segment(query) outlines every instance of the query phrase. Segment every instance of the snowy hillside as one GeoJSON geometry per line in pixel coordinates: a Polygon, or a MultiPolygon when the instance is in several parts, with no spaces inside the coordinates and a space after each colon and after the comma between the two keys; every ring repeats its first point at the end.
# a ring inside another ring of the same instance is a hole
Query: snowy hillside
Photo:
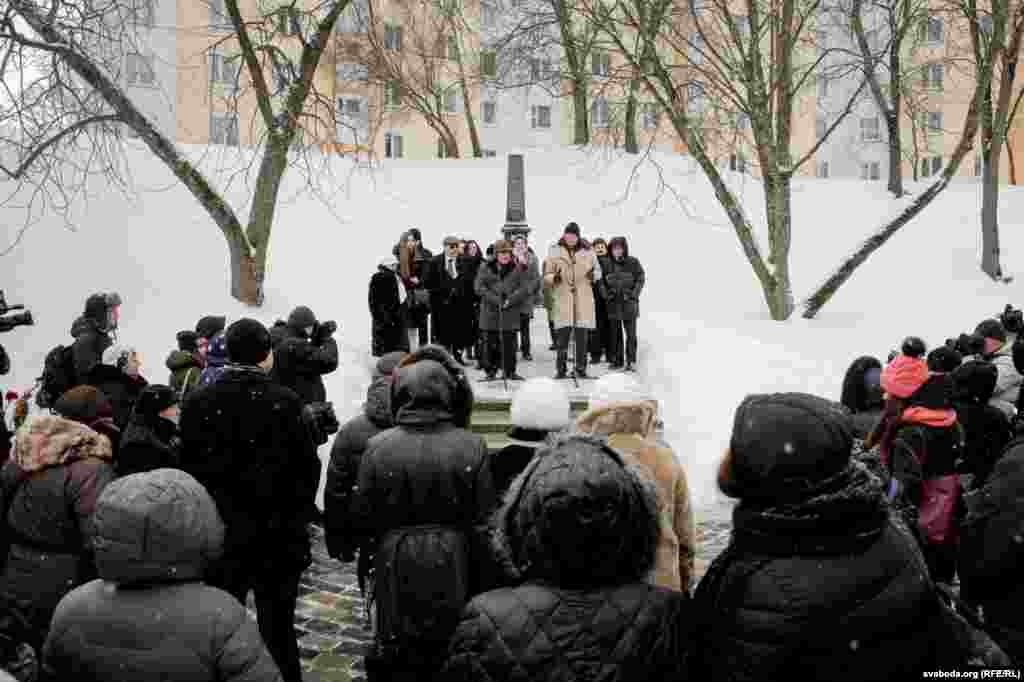
{"type": "MultiPolygon", "coordinates": [[[[639,368],[662,403],[670,441],[687,464],[699,507],[717,502],[712,480],[722,451],[727,446],[733,410],[746,392],[798,389],[837,398],[843,372],[853,357],[865,353],[883,356],[907,334],[921,334],[931,345],[965,330],[1009,303],[1024,304],[1022,284],[998,285],[987,281],[977,268],[979,195],[976,184],[958,184],[871,259],[813,321],[770,322],[757,283],[705,179],[683,157],[659,156],[660,174],[673,190],[656,201],[659,171],[649,163],[641,166],[626,196],[635,158],[562,150],[526,152],[526,209],[535,244],[550,244],[570,219],[580,224],[585,237],[625,235],[647,270],[647,286],[641,300],[639,368]]],[[[141,349],[147,379],[166,382],[164,363],[178,330],[192,327],[201,315],[254,316],[269,324],[299,304],[309,305],[321,319],[338,319],[342,364],[325,382],[341,418],[358,411],[369,374],[369,317],[366,300],[368,279],[404,228],[420,227],[427,246],[436,252],[448,233],[488,243],[496,237],[504,219],[505,159],[386,163],[375,169],[353,171],[342,159],[322,182],[327,198],[300,195],[301,177],[289,175],[271,243],[266,307],[250,310],[228,297],[225,241],[201,209],[160,164],[138,149],[131,152],[132,184],[143,192],[132,200],[113,188],[95,186],[96,196],[77,210],[72,231],[62,220],[46,218],[31,227],[11,253],[0,258],[0,284],[11,303],[24,303],[34,312],[38,325],[9,332],[0,339],[12,357],[13,369],[0,386],[25,389],[40,371],[46,350],[69,339],[70,324],[91,292],[118,291],[124,299],[119,339],[141,349]]],[[[888,198],[881,183],[804,179],[795,182],[792,266],[798,299],[813,289],[842,256],[903,205],[888,198]]],[[[1004,269],[1012,275],[1024,270],[1024,235],[1013,219],[1024,212],[1024,192],[1007,187],[1002,199],[1004,269]]],[[[733,178],[756,222],[763,214],[758,184],[747,176],[733,178]]],[[[0,251],[13,240],[24,221],[24,209],[2,209],[0,251]]],[[[236,179],[231,198],[239,210],[246,194],[236,179]]]]}

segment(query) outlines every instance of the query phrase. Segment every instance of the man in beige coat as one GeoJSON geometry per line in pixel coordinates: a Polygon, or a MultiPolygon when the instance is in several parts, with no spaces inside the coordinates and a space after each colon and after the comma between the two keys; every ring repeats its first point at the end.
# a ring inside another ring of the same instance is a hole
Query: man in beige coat
{"type": "Polygon", "coordinates": [[[609,445],[646,469],[651,475],[658,488],[660,537],[651,584],[687,592],[693,574],[697,545],[695,524],[685,471],[670,447],[658,441],[656,437],[657,407],[654,401],[636,398],[640,393],[638,385],[627,374],[611,374],[598,381],[587,412],[577,418],[576,429],[582,432],[607,435],[609,445]]]}
{"type": "Polygon", "coordinates": [[[566,227],[561,239],[551,250],[544,262],[544,286],[553,290],[554,310],[555,344],[557,348],[557,380],[566,378],[569,339],[574,330],[575,347],[574,372],[578,378],[587,378],[587,332],[596,328],[596,318],[592,284],[598,282],[602,276],[600,264],[589,243],[580,237],[580,229],[576,223],[570,222],[566,227]]]}

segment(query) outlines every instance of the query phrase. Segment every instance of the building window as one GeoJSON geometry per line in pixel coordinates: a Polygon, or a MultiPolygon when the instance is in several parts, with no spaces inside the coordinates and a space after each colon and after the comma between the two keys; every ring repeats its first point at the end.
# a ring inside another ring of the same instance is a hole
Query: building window
{"type": "Polygon", "coordinates": [[[364,97],[345,95],[337,98],[336,123],[336,135],[339,142],[348,142],[353,141],[358,144],[367,142],[369,129],[369,118],[364,97]]]}
{"type": "Polygon", "coordinates": [[[819,57],[823,57],[827,51],[828,47],[828,32],[825,30],[819,29],[814,31],[815,48],[819,57]]]}
{"type": "Polygon", "coordinates": [[[398,107],[401,103],[401,87],[399,81],[395,80],[385,82],[384,87],[384,105],[388,107],[398,107]]]}
{"type": "Polygon", "coordinates": [[[646,102],[641,104],[641,124],[644,129],[653,129],[658,127],[660,118],[660,109],[658,103],[646,102]]]}
{"type": "Polygon", "coordinates": [[[355,97],[338,97],[338,107],[337,111],[339,116],[350,117],[357,117],[361,116],[363,110],[363,106],[361,98],[355,97]]]}
{"type": "Polygon", "coordinates": [[[493,101],[484,101],[482,104],[482,117],[484,124],[496,124],[496,103],[493,101]]]}
{"type": "Polygon", "coordinates": [[[926,157],[921,159],[921,177],[927,177],[937,174],[941,171],[943,165],[941,156],[934,156],[932,157],[926,157]]]}
{"type": "Polygon", "coordinates": [[[207,0],[209,4],[209,29],[220,30],[231,29],[232,25],[230,17],[227,12],[225,7],[224,0],[207,0]]]}
{"type": "Polygon", "coordinates": [[[459,60],[459,45],[456,36],[448,36],[446,41],[447,47],[447,59],[454,61],[459,60]]]}
{"type": "Polygon", "coordinates": [[[688,58],[691,64],[699,65],[703,63],[706,46],[704,39],[700,33],[696,31],[689,32],[687,43],[687,52],[688,58]]]}
{"type": "Polygon", "coordinates": [[[549,129],[551,126],[551,107],[544,105],[533,105],[531,108],[531,128],[538,129],[549,129]]]}
{"type": "Polygon", "coordinates": [[[815,170],[815,175],[816,177],[825,179],[829,178],[829,174],[830,170],[828,161],[820,161],[816,163],[815,170]]]}
{"type": "Polygon", "coordinates": [[[687,0],[688,8],[690,15],[694,17],[701,15],[706,8],[707,4],[707,0],[687,0]]]}
{"type": "Polygon", "coordinates": [[[155,74],[153,64],[153,57],[134,53],[130,53],[126,55],[126,81],[128,85],[139,86],[155,86],[155,74]]]}
{"type": "Polygon", "coordinates": [[[880,180],[880,166],[879,162],[861,162],[861,180],[880,180]]]}
{"type": "Polygon", "coordinates": [[[829,77],[820,74],[816,79],[817,91],[817,95],[818,99],[823,99],[827,97],[829,92],[829,77]]]}
{"type": "Polygon", "coordinates": [[[400,51],[402,48],[403,32],[403,27],[393,24],[385,24],[384,29],[384,47],[389,50],[400,51]]]}
{"type": "Polygon", "coordinates": [[[750,20],[748,15],[735,15],[733,18],[740,40],[744,42],[748,40],[750,33],[750,20]]]}
{"type": "Polygon", "coordinates": [[[978,29],[982,34],[989,36],[992,34],[993,26],[993,17],[989,14],[983,14],[977,17],[978,29]]]}
{"type": "Polygon", "coordinates": [[[943,42],[943,18],[934,14],[930,13],[927,17],[921,24],[920,37],[922,42],[928,44],[937,44],[943,42]]]}
{"type": "Polygon", "coordinates": [[[983,156],[979,154],[975,156],[974,161],[974,177],[980,177],[983,175],[984,161],[983,156]]]}
{"type": "Polygon", "coordinates": [[[860,131],[861,141],[867,142],[872,141],[877,141],[881,139],[880,133],[879,120],[876,115],[871,117],[865,117],[860,119],[860,131]]]}
{"type": "Polygon", "coordinates": [[[486,78],[492,78],[496,77],[497,68],[496,67],[496,53],[492,50],[485,50],[481,53],[480,62],[480,67],[481,75],[486,78]]]}
{"type": "Polygon", "coordinates": [[[293,7],[279,9],[277,20],[277,29],[280,34],[288,36],[297,36],[302,34],[301,17],[298,11],[293,7]]]}
{"type": "Polygon", "coordinates": [[[209,60],[210,70],[209,77],[211,84],[218,84],[226,88],[234,89],[238,84],[239,64],[233,59],[229,58],[217,51],[209,53],[209,60]]]}
{"type": "Polygon", "coordinates": [[[922,112],[922,126],[924,129],[925,134],[930,135],[942,134],[943,130],[942,124],[943,120],[941,111],[922,112]]]}
{"type": "Polygon", "coordinates": [[[741,131],[750,129],[750,116],[745,112],[735,112],[734,117],[734,124],[736,129],[741,131]]]}
{"type": "Polygon", "coordinates": [[[137,26],[143,26],[152,28],[155,24],[155,0],[132,0],[129,6],[129,18],[130,22],[137,26]]]}
{"type": "Polygon", "coordinates": [[[496,151],[492,149],[481,149],[481,153],[483,158],[492,158],[496,157],[496,151]]]}
{"type": "Polygon", "coordinates": [[[688,113],[693,114],[703,112],[705,107],[706,101],[705,92],[703,83],[696,81],[692,81],[687,84],[687,98],[686,105],[688,113]]]}
{"type": "Polygon", "coordinates": [[[354,62],[338,62],[336,69],[337,80],[341,82],[366,81],[369,79],[369,71],[367,65],[354,62]]]}
{"type": "Polygon", "coordinates": [[[394,159],[403,157],[403,149],[402,136],[399,134],[390,132],[385,134],[384,138],[385,148],[385,158],[390,158],[394,159]]]}
{"type": "Polygon", "coordinates": [[[730,157],[730,170],[741,173],[746,173],[747,169],[747,162],[743,154],[732,154],[730,157]]]}
{"type": "Polygon", "coordinates": [[[930,63],[924,65],[922,73],[922,84],[925,89],[929,89],[939,91],[943,91],[943,76],[944,68],[942,63],[930,63]]]}
{"type": "Polygon", "coordinates": [[[547,58],[532,58],[529,60],[530,70],[530,78],[531,82],[538,82],[547,80],[551,77],[553,70],[551,60],[547,58]]]}
{"type": "Polygon", "coordinates": [[[816,139],[819,140],[823,139],[826,136],[828,128],[828,122],[826,118],[822,117],[817,117],[815,123],[815,127],[816,139]]]}
{"type": "Polygon", "coordinates": [[[443,109],[445,113],[457,113],[459,109],[458,106],[458,91],[453,87],[445,91],[443,98],[443,109]]]}
{"type": "Polygon", "coordinates": [[[443,138],[439,137],[437,143],[437,158],[444,159],[449,158],[447,146],[444,141],[443,138]]]}
{"type": "Polygon", "coordinates": [[[348,4],[338,20],[338,30],[341,32],[346,32],[350,33],[362,31],[365,27],[368,16],[368,0],[350,0],[348,4]]]}
{"type": "Polygon", "coordinates": [[[610,54],[602,50],[596,50],[591,54],[592,71],[592,75],[607,77],[610,72],[610,54]]]}
{"type": "Polygon", "coordinates": [[[238,117],[236,113],[211,113],[210,118],[210,136],[209,140],[211,144],[215,144],[231,146],[239,146],[238,117]]]}
{"type": "Polygon", "coordinates": [[[485,28],[494,28],[497,24],[497,8],[493,5],[486,2],[481,2],[481,26],[485,28]]]}
{"type": "Polygon", "coordinates": [[[596,97],[591,104],[591,118],[590,116],[591,125],[595,127],[607,127],[609,124],[609,105],[607,99],[603,97],[596,97]]]}

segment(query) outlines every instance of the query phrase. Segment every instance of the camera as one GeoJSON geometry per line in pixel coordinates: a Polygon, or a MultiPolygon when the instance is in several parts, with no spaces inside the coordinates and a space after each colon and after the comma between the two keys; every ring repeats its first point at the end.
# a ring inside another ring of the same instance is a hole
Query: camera
{"type": "Polygon", "coordinates": [[[947,338],[944,344],[951,349],[955,350],[965,357],[984,354],[985,345],[984,338],[976,334],[961,333],[957,338],[947,338]]]}
{"type": "Polygon", "coordinates": [[[1003,312],[999,315],[999,320],[1008,333],[1018,334],[1024,329],[1024,311],[1018,309],[1014,309],[1010,304],[1006,304],[1003,312]]]}
{"type": "Polygon", "coordinates": [[[319,446],[326,443],[330,435],[336,433],[340,427],[331,402],[317,402],[304,405],[302,412],[302,417],[311,438],[315,445],[319,446]]]}
{"type": "Polygon", "coordinates": [[[35,324],[30,311],[25,311],[21,313],[10,315],[8,313],[13,310],[24,310],[24,305],[8,305],[3,291],[0,289],[0,332],[7,332],[19,326],[26,326],[35,324]]]}

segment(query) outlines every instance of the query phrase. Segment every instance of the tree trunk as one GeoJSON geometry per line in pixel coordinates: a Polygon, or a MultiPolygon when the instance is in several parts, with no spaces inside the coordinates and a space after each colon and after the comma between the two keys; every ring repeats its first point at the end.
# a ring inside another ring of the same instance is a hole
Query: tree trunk
{"type": "Polygon", "coordinates": [[[637,137],[636,122],[637,99],[636,95],[638,84],[636,78],[630,81],[625,113],[625,136],[624,143],[626,152],[632,154],[639,154],[639,146],[637,137]]]}
{"type": "Polygon", "coordinates": [[[271,131],[268,135],[256,182],[253,203],[247,228],[247,237],[254,250],[255,278],[258,289],[258,304],[263,302],[263,283],[265,279],[267,254],[280,186],[288,163],[288,153],[290,144],[294,135],[294,131],[283,134],[271,131]]]}
{"type": "Polygon", "coordinates": [[[886,120],[888,136],[888,182],[887,189],[896,197],[901,197],[904,193],[902,178],[902,151],[901,132],[899,124],[899,115],[898,110],[892,110],[891,117],[886,115],[886,120]]]}
{"type": "Polygon", "coordinates": [[[589,116],[588,85],[585,77],[574,76],[573,81],[574,134],[573,143],[577,145],[585,145],[590,143],[589,116]]]}
{"type": "Polygon", "coordinates": [[[471,144],[473,157],[478,158],[482,157],[482,153],[477,125],[476,125],[474,112],[476,110],[472,101],[467,79],[461,46],[461,43],[458,47],[456,55],[459,74],[459,82],[463,100],[463,105],[467,128],[471,144]]]}
{"type": "Polygon", "coordinates": [[[781,175],[774,177],[765,177],[764,184],[767,222],[770,236],[771,262],[774,270],[773,285],[764,289],[765,297],[773,320],[781,321],[789,318],[795,308],[792,292],[789,270],[789,251],[791,240],[791,182],[788,176],[781,175]]]}
{"type": "Polygon", "coordinates": [[[998,168],[1000,154],[998,146],[993,144],[983,164],[982,173],[982,183],[983,187],[981,216],[982,228],[982,250],[981,269],[992,279],[998,281],[1002,279],[1003,275],[1000,263],[1000,254],[998,212],[999,177],[998,168]]]}
{"type": "Polygon", "coordinates": [[[1012,144],[1008,144],[1006,148],[1008,157],[1009,175],[1009,180],[1010,184],[1014,185],[1018,184],[1014,157],[1012,144]]]}

